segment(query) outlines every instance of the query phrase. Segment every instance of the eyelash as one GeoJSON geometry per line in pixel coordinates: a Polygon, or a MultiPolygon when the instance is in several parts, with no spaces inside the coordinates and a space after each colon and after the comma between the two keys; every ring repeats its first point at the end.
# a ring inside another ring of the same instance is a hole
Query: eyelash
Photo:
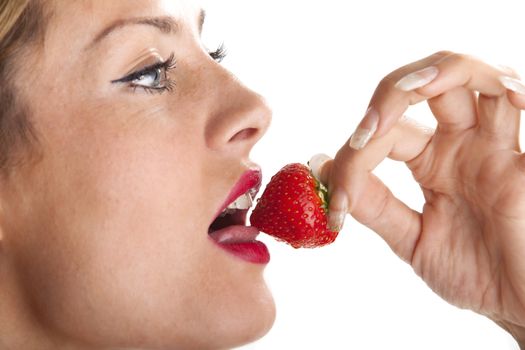
{"type": "Polygon", "coordinates": [[[168,72],[176,67],[176,61],[173,52],[166,61],[160,62],[146,67],[132,73],[120,79],[111,81],[111,83],[127,83],[134,91],[138,88],[140,88],[147,92],[152,93],[161,93],[166,91],[170,91],[174,88],[175,82],[168,77],[168,72]],[[152,74],[152,73],[157,74],[160,72],[161,76],[161,85],[163,85],[159,87],[145,86],[133,82],[138,80],[152,74]]]}
{"type": "Polygon", "coordinates": [[[210,51],[208,52],[211,57],[216,61],[220,63],[227,55],[227,51],[225,46],[224,43],[221,43],[215,51],[211,52],[210,51]]]}
{"type": "MultiPolygon", "coordinates": [[[[173,52],[166,61],[161,62],[148,66],[119,79],[111,81],[111,83],[128,83],[134,92],[138,87],[149,93],[162,93],[167,91],[171,92],[175,86],[175,80],[168,78],[168,73],[172,70],[176,68],[176,60],[173,52]],[[134,83],[132,82],[153,73],[157,73],[161,70],[162,78],[162,86],[158,87],[146,86],[134,83]]],[[[222,42],[215,51],[208,51],[208,53],[212,59],[219,63],[226,57],[227,53],[226,48],[222,42]]]]}

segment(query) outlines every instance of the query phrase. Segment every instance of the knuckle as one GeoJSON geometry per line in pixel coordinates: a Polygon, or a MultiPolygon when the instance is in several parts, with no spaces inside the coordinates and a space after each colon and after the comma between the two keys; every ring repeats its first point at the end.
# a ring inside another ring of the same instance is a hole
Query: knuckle
{"type": "Polygon", "coordinates": [[[381,79],[378,85],[378,89],[379,89],[386,86],[391,85],[392,77],[391,72],[390,74],[386,76],[381,79]]]}
{"type": "Polygon", "coordinates": [[[434,56],[438,58],[442,58],[450,56],[455,54],[455,52],[448,50],[441,50],[436,52],[431,56],[434,56]]]}
{"type": "Polygon", "coordinates": [[[454,54],[450,56],[450,60],[455,64],[464,65],[469,65],[473,62],[474,58],[471,55],[459,53],[454,53],[454,54]]]}
{"type": "Polygon", "coordinates": [[[398,75],[399,69],[390,73],[381,79],[381,80],[378,85],[377,90],[380,91],[384,91],[384,90],[392,87],[396,84],[398,79],[399,79],[398,75]]]}

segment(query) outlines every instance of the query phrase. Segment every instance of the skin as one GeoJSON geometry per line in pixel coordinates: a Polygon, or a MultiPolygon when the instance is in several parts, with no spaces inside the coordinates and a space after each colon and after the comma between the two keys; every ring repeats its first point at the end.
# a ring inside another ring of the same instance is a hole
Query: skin
{"type": "MultiPolygon", "coordinates": [[[[22,349],[215,349],[232,347],[258,338],[269,329],[275,316],[273,302],[262,277],[262,266],[245,263],[220,250],[207,238],[207,226],[234,183],[250,165],[248,153],[267,128],[271,114],[260,97],[247,89],[209,57],[198,38],[198,8],[188,1],[125,1],[52,1],[54,12],[46,38],[45,49],[24,57],[17,72],[17,87],[31,104],[34,126],[40,138],[39,163],[17,169],[0,183],[0,331],[1,348],[22,349]],[[174,91],[155,95],[110,82],[127,74],[134,67],[159,56],[165,59],[175,50],[178,68],[169,74],[177,83],[174,91]],[[144,25],[123,28],[89,49],[84,49],[103,28],[116,19],[148,15],[170,15],[178,19],[179,31],[170,35],[144,25]]],[[[349,213],[381,235],[399,256],[408,262],[430,287],[451,303],[484,314],[512,333],[523,349],[525,320],[525,243],[522,233],[525,228],[524,158],[518,144],[519,109],[525,108],[525,97],[503,89],[497,78],[502,75],[515,76],[468,56],[443,51],[394,71],[381,82],[369,105],[379,112],[380,122],[373,140],[359,152],[344,145],[333,161],[327,162],[320,174],[334,193],[345,193],[349,213]],[[421,214],[403,205],[371,172],[386,156],[406,163],[421,186],[426,202],[421,214]],[[422,128],[408,119],[400,119],[407,106],[427,100],[439,124],[435,131],[422,128]],[[440,75],[429,84],[411,91],[402,91],[394,85],[405,75],[429,66],[437,66],[440,75]]],[[[337,212],[339,201],[333,200],[330,208],[337,212]]]]}
{"type": "Polygon", "coordinates": [[[9,349],[224,349],[255,340],[269,331],[275,316],[274,304],[263,278],[264,266],[248,263],[220,249],[207,237],[208,226],[231,189],[245,171],[255,165],[249,161],[249,151],[265,132],[272,114],[261,97],[248,89],[210,57],[199,38],[199,7],[192,2],[179,0],[75,1],[56,0],[46,3],[53,10],[43,50],[33,50],[18,64],[16,85],[29,104],[39,141],[39,162],[18,168],[0,184],[1,203],[0,226],[0,346],[9,349]],[[173,90],[159,94],[131,88],[128,83],[110,83],[127,75],[130,71],[168,58],[173,52],[178,66],[167,74],[177,83],[173,90]],[[144,16],[172,16],[178,23],[177,33],[164,33],[150,25],[130,25],[116,30],[94,46],[89,45],[95,36],[115,20],[144,16]]]}
{"type": "MultiPolygon", "coordinates": [[[[373,139],[362,150],[355,150],[345,144],[333,160],[328,161],[321,170],[322,180],[347,197],[332,202],[330,210],[339,211],[347,201],[349,213],[359,221],[377,232],[401,258],[408,262],[435,292],[451,303],[487,316],[512,334],[524,350],[525,346],[525,238],[525,156],[519,147],[519,127],[520,109],[525,109],[525,96],[506,89],[498,78],[502,76],[518,78],[513,71],[491,66],[471,56],[447,52],[440,52],[403,67],[386,76],[378,86],[369,104],[379,114],[379,125],[373,139]],[[397,199],[371,171],[386,157],[406,163],[422,190],[426,202],[421,212],[414,211],[397,199]],[[429,130],[402,116],[409,106],[426,100],[439,124],[436,130],[429,130]],[[405,76],[431,66],[436,67],[439,73],[430,83],[411,91],[403,91],[395,84],[405,76]]],[[[370,120],[364,120],[360,125],[368,125],[370,120]]]]}

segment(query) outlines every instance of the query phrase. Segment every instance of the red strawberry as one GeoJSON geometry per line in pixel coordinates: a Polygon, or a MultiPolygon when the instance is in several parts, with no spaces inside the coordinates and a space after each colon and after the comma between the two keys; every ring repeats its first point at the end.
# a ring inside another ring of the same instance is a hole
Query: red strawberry
{"type": "Polygon", "coordinates": [[[278,239],[287,242],[295,248],[313,248],[332,243],[339,233],[327,230],[327,219],[326,215],[328,206],[327,199],[327,189],[315,179],[309,168],[304,165],[296,163],[287,165],[274,175],[263,193],[250,217],[251,224],[260,230],[278,239]]]}

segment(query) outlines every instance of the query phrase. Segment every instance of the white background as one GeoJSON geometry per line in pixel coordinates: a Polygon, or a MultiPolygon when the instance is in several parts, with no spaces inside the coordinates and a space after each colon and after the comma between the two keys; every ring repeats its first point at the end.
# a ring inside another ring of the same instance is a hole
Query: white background
{"type": "MultiPolygon", "coordinates": [[[[211,47],[224,40],[229,52],[224,64],[246,84],[266,97],[275,112],[272,127],[252,153],[252,158],[263,167],[265,184],[281,166],[291,162],[307,162],[312,154],[323,152],[333,156],[349,137],[362,117],[374,88],[382,77],[398,67],[443,49],[473,54],[493,63],[511,66],[519,72],[525,72],[524,24],[524,0],[475,1],[413,1],[371,0],[367,1],[209,0],[206,5],[208,16],[204,37],[211,47]]],[[[442,301],[412,271],[410,267],[398,259],[378,236],[349,217],[335,245],[315,250],[295,250],[266,236],[261,239],[268,244],[273,259],[266,270],[266,278],[277,303],[277,319],[271,332],[258,342],[245,346],[243,350],[278,349],[518,349],[512,339],[490,321],[469,311],[461,310],[442,301]]],[[[416,209],[422,209],[422,195],[403,164],[386,161],[375,171],[395,194],[416,209]]],[[[422,105],[409,110],[408,115],[431,126],[435,124],[426,106],[422,105]]]]}

